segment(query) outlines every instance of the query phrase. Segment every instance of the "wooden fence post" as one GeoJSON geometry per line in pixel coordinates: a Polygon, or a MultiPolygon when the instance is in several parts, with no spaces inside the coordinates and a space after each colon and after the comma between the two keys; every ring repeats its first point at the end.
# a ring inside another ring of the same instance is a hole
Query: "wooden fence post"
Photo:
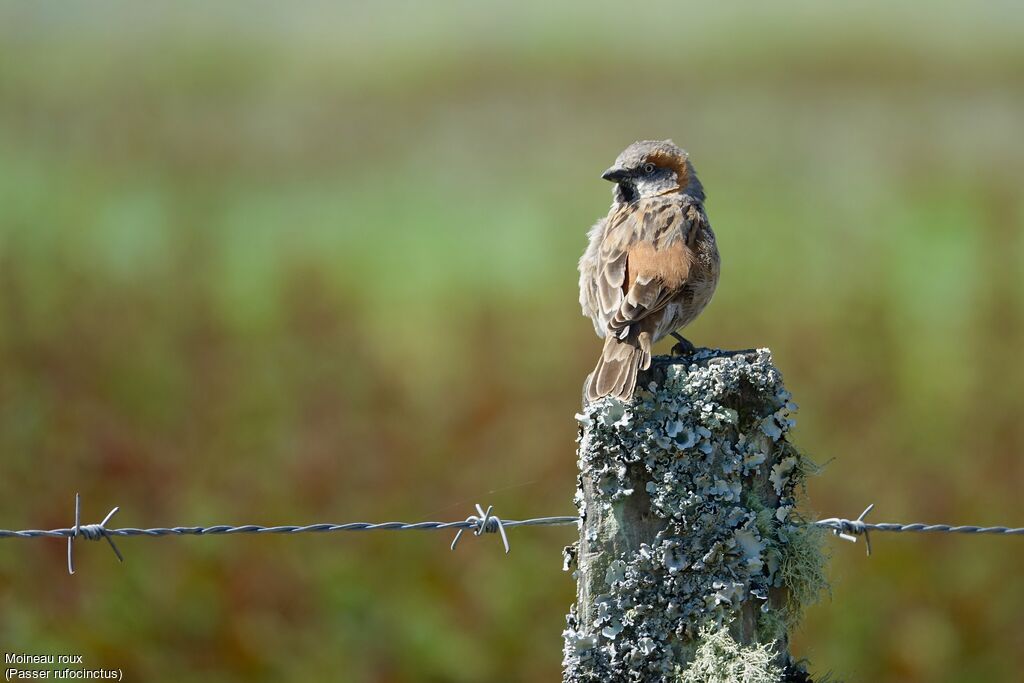
{"type": "Polygon", "coordinates": [[[805,525],[794,508],[811,465],[787,440],[795,408],[767,349],[733,352],[702,350],[685,362],[660,356],[641,377],[636,397],[629,405],[607,398],[586,406],[579,418],[579,485],[575,501],[583,521],[578,543],[566,549],[566,565],[577,578],[577,598],[564,633],[564,683],[636,681],[779,683],[810,680],[788,653],[788,632],[803,608],[826,587],[820,530],[805,525]]]}

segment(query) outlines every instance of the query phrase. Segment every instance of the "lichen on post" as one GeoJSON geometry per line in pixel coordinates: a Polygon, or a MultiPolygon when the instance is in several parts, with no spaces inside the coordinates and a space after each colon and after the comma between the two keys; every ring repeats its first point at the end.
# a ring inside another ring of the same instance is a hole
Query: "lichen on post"
{"type": "Polygon", "coordinates": [[[606,398],[585,406],[580,420],[578,509],[583,520],[579,542],[566,549],[566,565],[577,578],[577,598],[564,633],[564,683],[638,681],[773,683],[810,680],[788,653],[788,632],[800,616],[801,609],[826,588],[820,531],[804,523],[796,509],[804,478],[814,466],[787,441],[796,408],[767,349],[730,352],[702,349],[689,359],[656,358],[629,404],[606,398]]]}

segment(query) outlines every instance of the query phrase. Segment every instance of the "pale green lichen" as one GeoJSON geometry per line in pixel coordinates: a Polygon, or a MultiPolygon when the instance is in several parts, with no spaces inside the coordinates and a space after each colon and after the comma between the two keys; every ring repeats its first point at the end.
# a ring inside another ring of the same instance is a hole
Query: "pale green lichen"
{"type": "Polygon", "coordinates": [[[821,595],[829,590],[826,568],[827,564],[827,555],[824,550],[825,530],[809,524],[793,525],[788,534],[788,542],[782,546],[782,557],[781,570],[785,586],[790,591],[787,606],[787,622],[791,627],[798,622],[805,608],[817,602],[821,595]]]}
{"type": "Polygon", "coordinates": [[[785,612],[775,609],[761,611],[758,617],[757,628],[757,638],[760,643],[771,643],[777,641],[785,635],[789,626],[789,622],[787,618],[788,610],[785,612]]]}
{"type": "Polygon", "coordinates": [[[778,683],[784,674],[781,668],[776,662],[777,657],[772,644],[756,644],[745,646],[738,643],[733,639],[726,627],[705,627],[699,634],[700,643],[689,666],[678,675],[676,683],[778,683]]]}
{"type": "MultiPolygon", "coordinates": [[[[702,351],[689,366],[668,366],[662,384],[643,387],[629,405],[608,399],[590,404],[578,418],[581,424],[579,457],[580,475],[595,483],[596,497],[588,503],[613,509],[640,489],[650,498],[650,512],[666,521],[663,530],[631,556],[600,558],[601,593],[593,598],[597,609],[591,623],[580,623],[575,610],[568,617],[564,648],[565,682],[702,680],[781,681],[786,656],[773,654],[772,646],[826,586],[819,534],[810,532],[794,511],[807,474],[815,467],[786,441],[796,407],[766,349],[739,355],[702,351]],[[737,644],[726,631],[747,605],[757,605],[756,636],[760,644],[737,644]],[[700,678],[705,672],[734,672],[723,678],[700,678]],[[769,599],[770,593],[784,595],[788,588],[788,600],[769,599]]],[[[581,515],[587,514],[581,489],[575,498],[581,515]]]]}

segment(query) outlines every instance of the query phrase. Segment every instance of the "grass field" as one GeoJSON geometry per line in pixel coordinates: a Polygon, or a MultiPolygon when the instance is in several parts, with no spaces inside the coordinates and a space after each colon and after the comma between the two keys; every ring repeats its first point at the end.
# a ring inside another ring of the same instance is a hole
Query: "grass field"
{"type": "MultiPolygon", "coordinates": [[[[709,194],[708,209],[724,259],[716,299],[688,334],[699,346],[770,346],[801,409],[796,442],[827,469],[810,485],[810,508],[823,516],[854,516],[875,501],[875,520],[1024,525],[1020,491],[1024,476],[1024,220],[1024,11],[1014,4],[860,3],[853,14],[818,3],[733,4],[701,9],[661,1],[636,10],[581,1],[488,7],[467,1],[454,3],[250,4],[7,3],[0,17],[0,528],[53,528],[69,524],[74,491],[81,489],[89,522],[118,503],[123,526],[459,519],[481,501],[509,518],[571,513],[575,471],[573,414],[599,345],[577,305],[575,266],[588,226],[608,208],[609,188],[598,176],[623,147],[637,138],[671,137],[689,150],[709,194]]],[[[575,585],[559,566],[572,529],[513,531],[508,558],[494,538],[470,539],[451,555],[446,534],[123,540],[124,567],[103,547],[79,544],[79,575],[66,577],[58,541],[0,541],[0,650],[83,654],[86,664],[121,667],[133,681],[341,681],[385,683],[558,680],[562,627],[575,585]]],[[[955,682],[1015,680],[1024,639],[1023,545],[1018,539],[876,536],[870,560],[861,547],[833,542],[832,596],[809,612],[793,651],[845,681],[955,682]]]]}

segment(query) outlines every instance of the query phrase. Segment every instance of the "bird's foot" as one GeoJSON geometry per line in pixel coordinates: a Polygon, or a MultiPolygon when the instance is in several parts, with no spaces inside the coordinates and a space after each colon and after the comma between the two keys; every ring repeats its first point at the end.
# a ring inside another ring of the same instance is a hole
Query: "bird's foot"
{"type": "Polygon", "coordinates": [[[697,350],[695,346],[691,342],[680,335],[672,331],[671,336],[676,339],[678,343],[673,346],[671,350],[671,356],[691,356],[695,354],[697,350]]]}

